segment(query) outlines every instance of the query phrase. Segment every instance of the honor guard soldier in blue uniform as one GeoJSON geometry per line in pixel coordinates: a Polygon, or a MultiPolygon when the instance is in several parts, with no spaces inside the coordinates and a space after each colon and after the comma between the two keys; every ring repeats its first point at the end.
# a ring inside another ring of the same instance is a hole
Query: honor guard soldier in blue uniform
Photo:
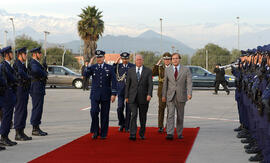
{"type": "MultiPolygon", "coordinates": [[[[0,64],[0,122],[1,124],[2,116],[2,112],[1,108],[3,107],[4,101],[4,96],[5,90],[7,86],[6,80],[4,78],[2,74],[1,69],[2,64],[0,64]]],[[[1,143],[0,146],[0,151],[4,150],[6,149],[1,143]]],[[[1,54],[1,50],[0,48],[0,52],[1,54]]]]}
{"type": "MultiPolygon", "coordinates": [[[[1,93],[5,88],[5,86],[4,88],[2,84],[5,82],[4,81],[4,80],[1,74],[0,75],[0,79],[1,81],[0,82],[2,83],[0,86],[1,87],[0,90],[1,88],[0,92],[0,123],[2,119],[2,109],[1,109],[3,105],[3,93],[1,93]]],[[[0,51],[1,53],[1,49],[0,47],[0,51]]],[[[2,57],[1,54],[0,56],[2,57]]]]}
{"type": "Polygon", "coordinates": [[[26,47],[21,48],[16,50],[17,58],[14,64],[13,65],[14,70],[15,70],[18,81],[18,85],[16,93],[17,101],[15,106],[14,119],[14,127],[16,131],[15,140],[20,141],[32,140],[32,138],[27,136],[24,132],[25,126],[26,126],[27,112],[27,108],[29,96],[29,92],[31,81],[31,80],[28,76],[27,68],[26,67],[25,62],[27,58],[26,51],[26,47]]]}
{"type": "Polygon", "coordinates": [[[129,132],[130,119],[131,113],[127,103],[125,103],[125,86],[128,69],[136,65],[129,63],[129,58],[130,54],[126,52],[122,52],[124,53],[121,53],[115,64],[113,65],[115,70],[117,83],[117,88],[118,102],[117,115],[118,113],[119,127],[120,125],[119,131],[122,132],[123,132],[124,127],[126,132],[129,132]],[[122,59],[122,63],[119,64],[120,58],[122,59]],[[126,108],[125,117],[124,114],[124,109],[126,108]]]}
{"type": "Polygon", "coordinates": [[[13,115],[14,107],[16,103],[16,90],[17,82],[16,75],[14,70],[11,66],[10,63],[13,58],[13,54],[12,52],[11,45],[7,47],[2,49],[1,53],[4,59],[1,66],[1,73],[2,73],[5,80],[6,80],[7,86],[4,92],[4,101],[2,109],[3,113],[3,118],[1,123],[0,132],[1,135],[0,144],[6,146],[12,146],[18,144],[15,142],[11,141],[8,137],[10,131],[12,120],[13,115]]]}
{"type": "Polygon", "coordinates": [[[116,96],[117,92],[116,87],[116,78],[113,66],[104,63],[104,58],[105,52],[100,50],[95,51],[96,56],[96,60],[97,64],[92,65],[93,61],[95,57],[91,58],[89,65],[84,71],[84,72],[83,76],[88,77],[92,76],[92,84],[90,97],[91,103],[91,112],[90,110],[92,120],[90,133],[93,133],[92,139],[96,139],[100,135],[102,139],[106,139],[108,131],[109,121],[110,105],[110,101],[114,103],[116,96]],[[101,119],[101,127],[99,127],[99,113],[100,111],[101,119]]]}
{"type": "Polygon", "coordinates": [[[33,125],[32,135],[37,136],[46,136],[47,134],[48,133],[42,131],[39,126],[40,126],[42,117],[44,100],[45,92],[45,87],[47,78],[47,74],[46,65],[42,65],[40,62],[41,58],[42,58],[41,47],[39,47],[31,50],[30,49],[30,53],[32,53],[32,58],[28,66],[29,74],[31,78],[30,95],[32,98],[32,111],[31,120],[30,120],[32,127],[33,125]]]}

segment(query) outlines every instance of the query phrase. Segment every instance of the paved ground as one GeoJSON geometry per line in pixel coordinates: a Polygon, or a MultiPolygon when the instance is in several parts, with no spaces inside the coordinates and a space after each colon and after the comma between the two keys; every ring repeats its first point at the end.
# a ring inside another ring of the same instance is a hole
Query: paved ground
{"type": "MultiPolygon", "coordinates": [[[[240,140],[235,137],[236,133],[233,132],[233,128],[238,127],[238,118],[237,114],[236,103],[234,100],[234,93],[232,93],[228,96],[222,91],[218,96],[212,95],[213,91],[207,90],[193,90],[193,99],[187,103],[185,114],[185,127],[201,127],[199,134],[187,161],[191,163],[207,163],[211,162],[226,163],[244,163],[248,162],[249,155],[245,154],[240,140]]],[[[47,89],[47,94],[45,100],[42,128],[50,134],[45,137],[33,137],[33,140],[28,142],[21,142],[16,146],[7,148],[7,150],[0,153],[0,163],[11,163],[26,162],[35,158],[67,143],[89,132],[90,120],[90,114],[88,109],[89,105],[89,92],[83,92],[82,90],[74,89],[61,89],[47,89]]],[[[153,98],[150,105],[147,124],[149,126],[157,126],[157,113],[158,103],[155,89],[153,98]]],[[[110,126],[117,126],[116,103],[112,104],[110,116],[110,126]]],[[[29,104],[29,109],[26,132],[27,134],[31,134],[31,128],[29,124],[31,105],[31,101],[29,104]]],[[[10,134],[10,138],[14,139],[15,132],[13,129],[10,134]]]]}

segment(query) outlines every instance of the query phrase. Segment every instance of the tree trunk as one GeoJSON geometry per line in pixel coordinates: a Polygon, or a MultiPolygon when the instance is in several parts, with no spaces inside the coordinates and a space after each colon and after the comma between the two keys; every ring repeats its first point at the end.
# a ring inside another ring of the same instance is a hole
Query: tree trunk
{"type": "Polygon", "coordinates": [[[84,62],[87,61],[91,60],[90,59],[90,41],[88,40],[84,40],[84,56],[83,54],[84,58],[84,62]]]}
{"type": "Polygon", "coordinates": [[[94,55],[95,57],[95,53],[97,46],[96,41],[86,40],[84,42],[84,61],[89,61],[91,57],[92,58],[94,55]]]}
{"type": "Polygon", "coordinates": [[[97,48],[97,46],[96,41],[90,41],[90,53],[91,57],[95,56],[95,52],[97,48]]]}

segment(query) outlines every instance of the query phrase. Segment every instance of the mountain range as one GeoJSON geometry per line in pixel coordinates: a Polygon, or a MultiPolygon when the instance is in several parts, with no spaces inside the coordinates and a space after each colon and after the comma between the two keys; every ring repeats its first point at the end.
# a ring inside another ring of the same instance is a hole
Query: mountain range
{"type": "MultiPolygon", "coordinates": [[[[98,42],[98,48],[103,49],[109,53],[113,52],[118,53],[122,51],[128,51],[135,52],[143,50],[149,50],[158,53],[158,52],[173,51],[172,47],[174,47],[174,51],[178,50],[180,53],[189,54],[193,54],[196,49],[204,47],[207,43],[214,43],[230,50],[237,47],[237,24],[231,22],[218,23],[220,24],[204,22],[206,23],[183,25],[173,25],[164,27],[162,41],[159,32],[154,32],[159,30],[157,26],[144,24],[134,25],[112,24],[105,22],[105,32],[98,42]]],[[[11,41],[13,40],[13,33],[10,18],[14,18],[14,22],[16,30],[16,36],[25,34],[31,37],[35,40],[41,41],[44,40],[44,31],[49,31],[50,33],[47,40],[53,46],[61,44],[65,45],[67,49],[72,49],[74,53],[79,53],[80,45],[79,37],[77,31],[77,23],[79,19],[77,16],[65,18],[60,18],[49,16],[39,15],[41,16],[32,16],[25,13],[10,13],[0,8],[0,44],[4,44],[4,39],[3,35],[5,30],[8,31],[7,39],[11,41]]],[[[252,24],[244,22],[240,24],[240,49],[244,49],[253,48],[259,45],[270,44],[270,24],[252,24]]]]}
{"type": "MultiPolygon", "coordinates": [[[[183,54],[187,54],[191,55],[196,51],[183,43],[175,39],[165,36],[162,37],[162,42],[161,39],[161,35],[151,30],[149,30],[136,37],[130,37],[126,35],[119,36],[107,35],[103,37],[101,37],[97,43],[98,49],[102,49],[106,51],[108,53],[120,53],[125,51],[129,52],[148,51],[152,51],[158,54],[162,51],[163,52],[167,51],[172,52],[174,49],[174,51],[178,51],[183,54]],[[172,50],[172,46],[174,47],[172,50]]],[[[77,41],[73,41],[66,43],[62,44],[66,47],[68,47],[71,49],[75,52],[79,52],[80,42],[78,39],[77,41]]]]}

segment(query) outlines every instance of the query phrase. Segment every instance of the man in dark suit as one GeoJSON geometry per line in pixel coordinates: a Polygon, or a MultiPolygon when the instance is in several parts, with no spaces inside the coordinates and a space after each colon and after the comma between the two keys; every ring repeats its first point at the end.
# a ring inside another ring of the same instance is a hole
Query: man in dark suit
{"type": "Polygon", "coordinates": [[[140,125],[141,127],[139,133],[141,140],[145,139],[144,134],[145,134],[145,130],[147,114],[149,103],[151,99],[152,95],[153,88],[152,75],[152,70],[144,66],[143,65],[143,57],[140,55],[136,55],[135,62],[136,66],[133,67],[128,70],[128,74],[126,83],[125,94],[126,101],[129,105],[131,112],[130,131],[130,135],[129,139],[132,140],[136,140],[137,126],[137,121],[138,109],[139,111],[140,125]]]}
{"type": "Polygon", "coordinates": [[[89,84],[89,78],[87,78],[84,76],[83,75],[84,71],[87,67],[89,63],[89,62],[87,59],[84,63],[84,64],[81,69],[81,74],[83,77],[83,90],[89,90],[89,86],[88,88],[89,84]]]}
{"type": "Polygon", "coordinates": [[[224,68],[220,68],[221,64],[217,64],[214,70],[215,74],[216,72],[215,88],[215,92],[212,94],[218,94],[218,89],[220,84],[222,85],[227,93],[228,96],[230,92],[229,89],[228,91],[227,84],[225,78],[225,73],[224,68]]]}

